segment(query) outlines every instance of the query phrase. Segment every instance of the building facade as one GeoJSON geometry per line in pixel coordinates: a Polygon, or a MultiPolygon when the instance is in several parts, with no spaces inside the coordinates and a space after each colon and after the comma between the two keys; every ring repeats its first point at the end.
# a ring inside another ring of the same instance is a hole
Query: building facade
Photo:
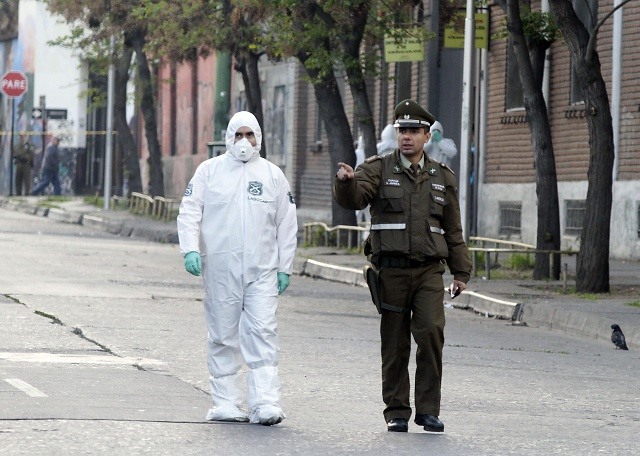
{"type": "MultiPolygon", "coordinates": [[[[486,146],[480,160],[478,211],[478,232],[484,236],[507,238],[535,244],[537,221],[537,200],[535,184],[535,172],[531,142],[524,107],[510,96],[509,85],[515,83],[510,68],[513,57],[506,39],[493,39],[489,54],[487,86],[486,146]]],[[[640,43],[640,5],[631,1],[603,24],[598,35],[597,48],[611,104],[616,152],[614,165],[610,252],[613,258],[640,260],[640,81],[636,76],[640,68],[637,47],[640,43]]],[[[572,75],[570,52],[560,35],[549,51],[548,84],[545,90],[555,156],[559,198],[562,248],[578,250],[584,218],[585,201],[588,187],[589,141],[583,102],[572,75]]],[[[614,8],[614,1],[589,1],[599,21],[614,8]]],[[[504,26],[502,11],[496,7],[491,10],[491,24],[494,31],[504,26]]],[[[532,8],[540,8],[540,4],[534,4],[532,8]]]]}

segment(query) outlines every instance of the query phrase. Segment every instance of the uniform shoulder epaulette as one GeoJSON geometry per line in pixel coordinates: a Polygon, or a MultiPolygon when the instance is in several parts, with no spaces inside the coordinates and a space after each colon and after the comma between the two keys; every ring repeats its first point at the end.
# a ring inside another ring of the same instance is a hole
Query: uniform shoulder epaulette
{"type": "Polygon", "coordinates": [[[371,163],[377,160],[383,159],[382,158],[382,157],[378,155],[374,155],[365,159],[366,164],[367,163],[371,163]]]}
{"type": "Polygon", "coordinates": [[[440,163],[440,166],[447,169],[449,171],[454,175],[455,175],[454,171],[447,165],[444,163],[440,163]]]}

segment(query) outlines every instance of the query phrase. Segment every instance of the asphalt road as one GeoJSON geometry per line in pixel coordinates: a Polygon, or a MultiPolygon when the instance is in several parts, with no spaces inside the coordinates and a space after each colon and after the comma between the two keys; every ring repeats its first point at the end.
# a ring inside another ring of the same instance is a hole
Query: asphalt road
{"type": "Polygon", "coordinates": [[[442,414],[447,433],[439,436],[429,435],[411,423],[409,434],[386,433],[380,394],[378,319],[366,289],[296,276],[280,301],[279,321],[282,349],[280,365],[286,421],[276,426],[207,423],[202,420],[209,406],[200,279],[184,272],[177,246],[125,239],[83,227],[0,209],[0,455],[108,454],[201,455],[207,454],[268,455],[405,455],[426,454],[455,455],[626,455],[638,453],[637,431],[640,424],[640,361],[637,353],[619,351],[606,343],[485,318],[461,310],[447,309],[442,414]]]}

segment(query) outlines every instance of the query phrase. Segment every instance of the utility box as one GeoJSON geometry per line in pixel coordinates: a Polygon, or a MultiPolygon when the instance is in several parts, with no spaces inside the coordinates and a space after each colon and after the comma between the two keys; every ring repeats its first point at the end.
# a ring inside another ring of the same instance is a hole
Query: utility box
{"type": "Polygon", "coordinates": [[[218,156],[225,153],[226,151],[226,143],[223,141],[212,141],[214,142],[209,142],[207,143],[208,153],[208,157],[211,158],[218,156]]]}

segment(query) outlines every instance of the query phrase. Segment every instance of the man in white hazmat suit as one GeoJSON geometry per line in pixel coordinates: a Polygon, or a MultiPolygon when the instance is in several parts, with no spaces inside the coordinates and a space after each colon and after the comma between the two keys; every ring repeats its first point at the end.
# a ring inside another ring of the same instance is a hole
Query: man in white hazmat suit
{"type": "Polygon", "coordinates": [[[204,306],[208,337],[208,365],[213,406],[207,415],[207,420],[224,421],[242,421],[272,426],[286,417],[280,405],[280,384],[278,374],[279,342],[276,315],[278,296],[288,286],[295,253],[297,229],[296,208],[289,184],[280,168],[259,156],[262,137],[261,129],[254,115],[243,110],[232,117],[226,131],[226,153],[201,163],[186,189],[177,219],[180,249],[185,258],[185,269],[193,275],[203,275],[205,290],[204,306]],[[247,413],[242,408],[244,392],[244,376],[239,372],[244,361],[248,368],[247,413]]]}

